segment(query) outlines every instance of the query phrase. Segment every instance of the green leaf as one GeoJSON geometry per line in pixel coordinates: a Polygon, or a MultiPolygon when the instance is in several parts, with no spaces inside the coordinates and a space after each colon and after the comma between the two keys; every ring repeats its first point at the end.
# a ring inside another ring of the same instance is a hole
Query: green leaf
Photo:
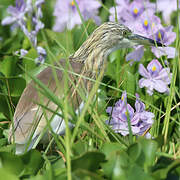
{"type": "Polygon", "coordinates": [[[126,177],[126,173],[124,169],[128,169],[129,163],[129,158],[126,152],[124,151],[113,151],[112,153],[108,153],[108,155],[106,159],[107,159],[107,162],[103,163],[102,162],[102,166],[104,173],[108,178],[108,179],[112,179],[112,176],[115,180],[116,179],[120,178],[119,179],[123,178],[122,179],[126,177]]]}
{"type": "Polygon", "coordinates": [[[32,150],[21,156],[20,156],[24,164],[24,170],[23,174],[35,175],[40,168],[42,167],[43,163],[43,159],[40,152],[34,149],[32,150]]]}
{"type": "MultiPolygon", "coordinates": [[[[167,166],[166,167],[158,169],[152,174],[154,178],[158,180],[159,179],[166,179],[169,173],[174,171],[177,170],[176,172],[177,172],[179,171],[180,173],[180,164],[180,159],[177,159],[173,161],[169,159],[169,161],[167,158],[166,162],[168,162],[166,165],[164,160],[163,166],[167,166]],[[170,160],[172,163],[169,164],[170,160]]],[[[178,175],[174,173],[175,174],[171,173],[171,175],[173,175],[178,176],[178,175]]],[[[179,172],[179,176],[180,174],[179,172]]]]}
{"type": "Polygon", "coordinates": [[[6,77],[14,76],[16,75],[18,70],[16,69],[18,69],[17,64],[18,58],[13,56],[5,56],[3,60],[1,61],[0,62],[0,70],[5,76],[6,77]]]}
{"type": "Polygon", "coordinates": [[[90,171],[88,171],[84,169],[78,169],[72,173],[72,176],[74,180],[76,180],[77,178],[77,180],[81,179],[86,180],[103,180],[103,178],[102,178],[97,174],[90,171]]]}
{"type": "Polygon", "coordinates": [[[35,58],[37,58],[37,51],[34,49],[30,49],[27,54],[23,57],[23,66],[25,69],[25,70],[29,72],[30,71],[36,68],[37,67],[35,63],[35,58]]]}
{"type": "Polygon", "coordinates": [[[79,157],[78,156],[75,160],[74,158],[71,163],[72,163],[72,171],[74,171],[78,169],[84,169],[90,171],[94,171],[98,169],[100,165],[100,163],[104,162],[105,160],[105,155],[103,153],[99,152],[88,152],[84,154],[79,157]]]}
{"type": "Polygon", "coordinates": [[[125,80],[124,80],[122,85],[123,89],[125,89],[127,93],[134,94],[135,94],[136,83],[136,79],[135,75],[130,72],[126,69],[124,74],[125,80]]]}
{"type": "Polygon", "coordinates": [[[123,144],[118,143],[114,143],[110,142],[112,143],[104,143],[103,148],[102,146],[101,152],[102,152],[107,156],[105,157],[111,156],[111,154],[115,151],[121,150],[125,150],[126,149],[125,146],[121,145],[123,144]]]}
{"type": "MultiPolygon", "coordinates": [[[[1,0],[1,5],[2,7],[7,6],[8,8],[8,6],[13,4],[15,2],[12,0],[1,0]]],[[[4,8],[3,7],[3,9],[4,9],[4,8]]]]}
{"type": "Polygon", "coordinates": [[[52,163],[52,165],[53,173],[55,177],[59,177],[60,176],[66,172],[66,168],[65,163],[62,158],[57,160],[55,161],[57,162],[52,163]]]}
{"type": "Polygon", "coordinates": [[[4,152],[0,152],[0,159],[1,167],[2,167],[11,173],[16,175],[20,175],[24,168],[23,163],[20,157],[12,154],[13,153],[4,152]]]}
{"type": "Polygon", "coordinates": [[[1,138],[0,141],[0,148],[6,145],[7,143],[7,139],[5,138],[1,138]]]}
{"type": "Polygon", "coordinates": [[[73,144],[72,151],[75,156],[78,156],[86,152],[88,148],[88,145],[85,143],[81,141],[77,141],[79,142],[73,144]]]}
{"type": "Polygon", "coordinates": [[[149,140],[144,138],[140,138],[139,141],[142,146],[142,149],[145,156],[145,162],[144,167],[146,168],[150,167],[155,163],[156,153],[158,147],[158,143],[157,142],[153,140],[149,140]]]}
{"type": "Polygon", "coordinates": [[[115,159],[114,164],[114,165],[112,169],[112,178],[113,180],[117,180],[122,179],[122,180],[127,178],[126,171],[126,170],[128,167],[128,158],[126,153],[122,151],[123,152],[117,152],[114,161],[115,159]]]}
{"type": "MultiPolygon", "coordinates": [[[[10,97],[8,95],[1,93],[0,94],[0,112],[4,112],[3,113],[6,117],[10,118],[10,112],[9,107],[7,103],[7,101],[10,97]]],[[[16,104],[19,98],[20,97],[11,97],[11,102],[14,104],[16,104]]]]}
{"type": "Polygon", "coordinates": [[[140,144],[141,143],[136,143],[134,144],[133,144],[128,148],[127,152],[129,156],[131,161],[136,162],[136,161],[140,156],[140,155],[142,152],[142,148],[140,144]]]}
{"type": "Polygon", "coordinates": [[[14,174],[10,172],[5,168],[0,168],[0,177],[6,180],[19,180],[19,178],[14,174]]]}
{"type": "Polygon", "coordinates": [[[3,85],[4,83],[3,87],[4,85],[4,90],[3,92],[7,95],[9,95],[15,97],[19,97],[22,93],[26,85],[26,81],[23,78],[19,77],[10,77],[8,78],[3,78],[2,81],[4,82],[3,85]]]}
{"type": "Polygon", "coordinates": [[[129,167],[128,168],[127,170],[126,168],[126,172],[127,176],[123,179],[126,180],[133,180],[137,178],[139,180],[154,180],[154,178],[149,174],[144,172],[143,168],[139,167],[137,164],[131,163],[129,167]]]}

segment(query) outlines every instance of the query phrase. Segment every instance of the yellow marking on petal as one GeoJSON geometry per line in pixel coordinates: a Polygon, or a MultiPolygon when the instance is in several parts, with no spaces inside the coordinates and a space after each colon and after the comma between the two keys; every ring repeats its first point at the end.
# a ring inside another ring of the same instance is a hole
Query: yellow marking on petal
{"type": "Polygon", "coordinates": [[[74,0],[72,2],[71,0],[71,4],[70,2],[71,6],[75,6],[74,0]]]}
{"type": "Polygon", "coordinates": [[[162,39],[162,37],[160,32],[158,32],[158,38],[161,39],[162,39]]]}
{"type": "Polygon", "coordinates": [[[122,102],[124,98],[124,97],[123,95],[121,98],[122,102]]]}
{"type": "Polygon", "coordinates": [[[125,115],[128,116],[128,111],[127,112],[126,110],[125,115]]]}
{"type": "Polygon", "coordinates": [[[148,24],[148,20],[145,20],[144,23],[145,26],[149,25],[148,24]]]}
{"type": "Polygon", "coordinates": [[[133,13],[137,15],[138,11],[137,7],[136,9],[135,7],[133,12],[135,12],[133,13]]]}
{"type": "Polygon", "coordinates": [[[156,71],[156,66],[153,66],[152,69],[152,71],[156,71]]]}

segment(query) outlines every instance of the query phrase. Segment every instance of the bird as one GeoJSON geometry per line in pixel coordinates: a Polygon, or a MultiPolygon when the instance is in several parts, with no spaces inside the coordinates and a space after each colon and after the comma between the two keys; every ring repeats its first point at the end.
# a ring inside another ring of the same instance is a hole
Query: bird
{"type": "MultiPolygon", "coordinates": [[[[76,52],[65,59],[61,59],[55,66],[59,64],[61,68],[55,70],[57,78],[54,77],[52,68],[48,66],[38,74],[36,78],[42,82],[47,87],[60,99],[64,98],[64,84],[65,70],[62,70],[67,66],[67,70],[71,72],[68,77],[72,83],[68,83],[69,93],[68,91],[69,105],[72,106],[77,112],[79,108],[83,106],[83,100],[78,93],[76,89],[77,86],[81,86],[87,93],[92,89],[93,82],[80,76],[88,77],[91,79],[96,79],[97,75],[101,72],[103,66],[106,66],[107,58],[110,53],[118,49],[125,48],[131,48],[138,45],[157,46],[163,46],[163,44],[154,40],[134,33],[126,26],[117,22],[105,22],[94,30],[76,52]],[[57,80],[61,88],[60,93],[57,87],[57,80]],[[77,76],[73,75],[73,73],[81,75],[77,76]]],[[[38,90],[37,85],[32,79],[31,82],[27,85],[22,94],[15,109],[12,123],[10,126],[8,139],[10,143],[15,143],[16,147],[16,154],[22,154],[32,148],[36,140],[47,125],[47,119],[51,119],[50,125],[54,133],[61,135],[65,133],[65,123],[62,117],[56,114],[53,118],[53,111],[58,109],[58,105],[49,100],[48,98],[40,94],[38,90]],[[44,110],[38,105],[42,103],[45,106],[52,110],[52,111],[44,110]],[[44,114],[48,117],[46,119],[44,114]]],[[[70,128],[76,125],[75,124],[69,123],[70,128]]],[[[60,108],[58,113],[61,114],[60,108]]]]}

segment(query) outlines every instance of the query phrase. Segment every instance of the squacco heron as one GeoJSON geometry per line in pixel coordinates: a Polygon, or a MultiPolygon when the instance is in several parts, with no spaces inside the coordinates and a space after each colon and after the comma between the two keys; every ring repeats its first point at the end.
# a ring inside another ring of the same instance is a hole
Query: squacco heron
{"type": "MultiPolygon", "coordinates": [[[[129,48],[133,47],[137,45],[162,46],[161,42],[156,42],[153,40],[133,33],[130,29],[123,25],[115,22],[106,22],[100,26],[94,31],[74,54],[70,56],[68,60],[59,60],[61,67],[65,67],[68,61],[69,63],[68,70],[72,71],[77,74],[81,74],[88,77],[92,79],[96,79],[97,74],[101,72],[102,68],[106,61],[108,55],[113,51],[120,48],[129,48]]],[[[40,94],[35,87],[36,85],[32,80],[24,90],[16,107],[14,115],[13,122],[10,128],[9,141],[16,143],[16,154],[23,153],[27,149],[31,149],[35,141],[40,134],[47,125],[47,118],[51,119],[52,113],[46,110],[46,119],[44,115],[42,108],[38,106],[38,103],[43,103],[43,105],[54,111],[57,109],[57,105],[52,102],[46,97],[40,98],[40,94]],[[30,138],[30,145],[28,142],[30,138]],[[29,147],[26,147],[28,143],[29,147]]],[[[51,90],[59,99],[63,98],[63,90],[60,94],[57,87],[56,81],[53,75],[51,67],[47,67],[36,77],[51,90]]],[[[50,123],[53,131],[58,134],[62,135],[65,131],[65,124],[63,118],[57,115],[55,115],[50,123]]],[[[82,103],[82,100],[78,93],[74,93],[74,86],[69,85],[69,93],[74,96],[69,97],[69,105],[71,105],[77,110],[82,103]]],[[[56,70],[57,76],[60,86],[64,89],[64,70],[56,70]]],[[[79,84],[84,84],[83,87],[87,88],[87,92],[91,89],[92,85],[92,81],[85,79],[79,84]]],[[[77,76],[69,75],[70,79],[77,84],[79,79],[77,76]]],[[[69,126],[76,126],[71,124],[69,126]]]]}

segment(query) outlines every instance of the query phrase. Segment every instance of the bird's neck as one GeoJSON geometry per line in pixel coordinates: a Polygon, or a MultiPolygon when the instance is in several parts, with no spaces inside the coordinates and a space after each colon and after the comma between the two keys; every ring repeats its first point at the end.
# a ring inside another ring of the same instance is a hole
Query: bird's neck
{"type": "Polygon", "coordinates": [[[78,49],[73,56],[70,57],[70,61],[71,60],[78,62],[84,63],[85,71],[89,71],[93,73],[92,74],[96,75],[100,73],[100,72],[104,67],[106,63],[107,53],[108,52],[103,49],[98,47],[94,47],[96,48],[91,48],[90,50],[85,48],[81,49],[83,48],[78,49]]]}

